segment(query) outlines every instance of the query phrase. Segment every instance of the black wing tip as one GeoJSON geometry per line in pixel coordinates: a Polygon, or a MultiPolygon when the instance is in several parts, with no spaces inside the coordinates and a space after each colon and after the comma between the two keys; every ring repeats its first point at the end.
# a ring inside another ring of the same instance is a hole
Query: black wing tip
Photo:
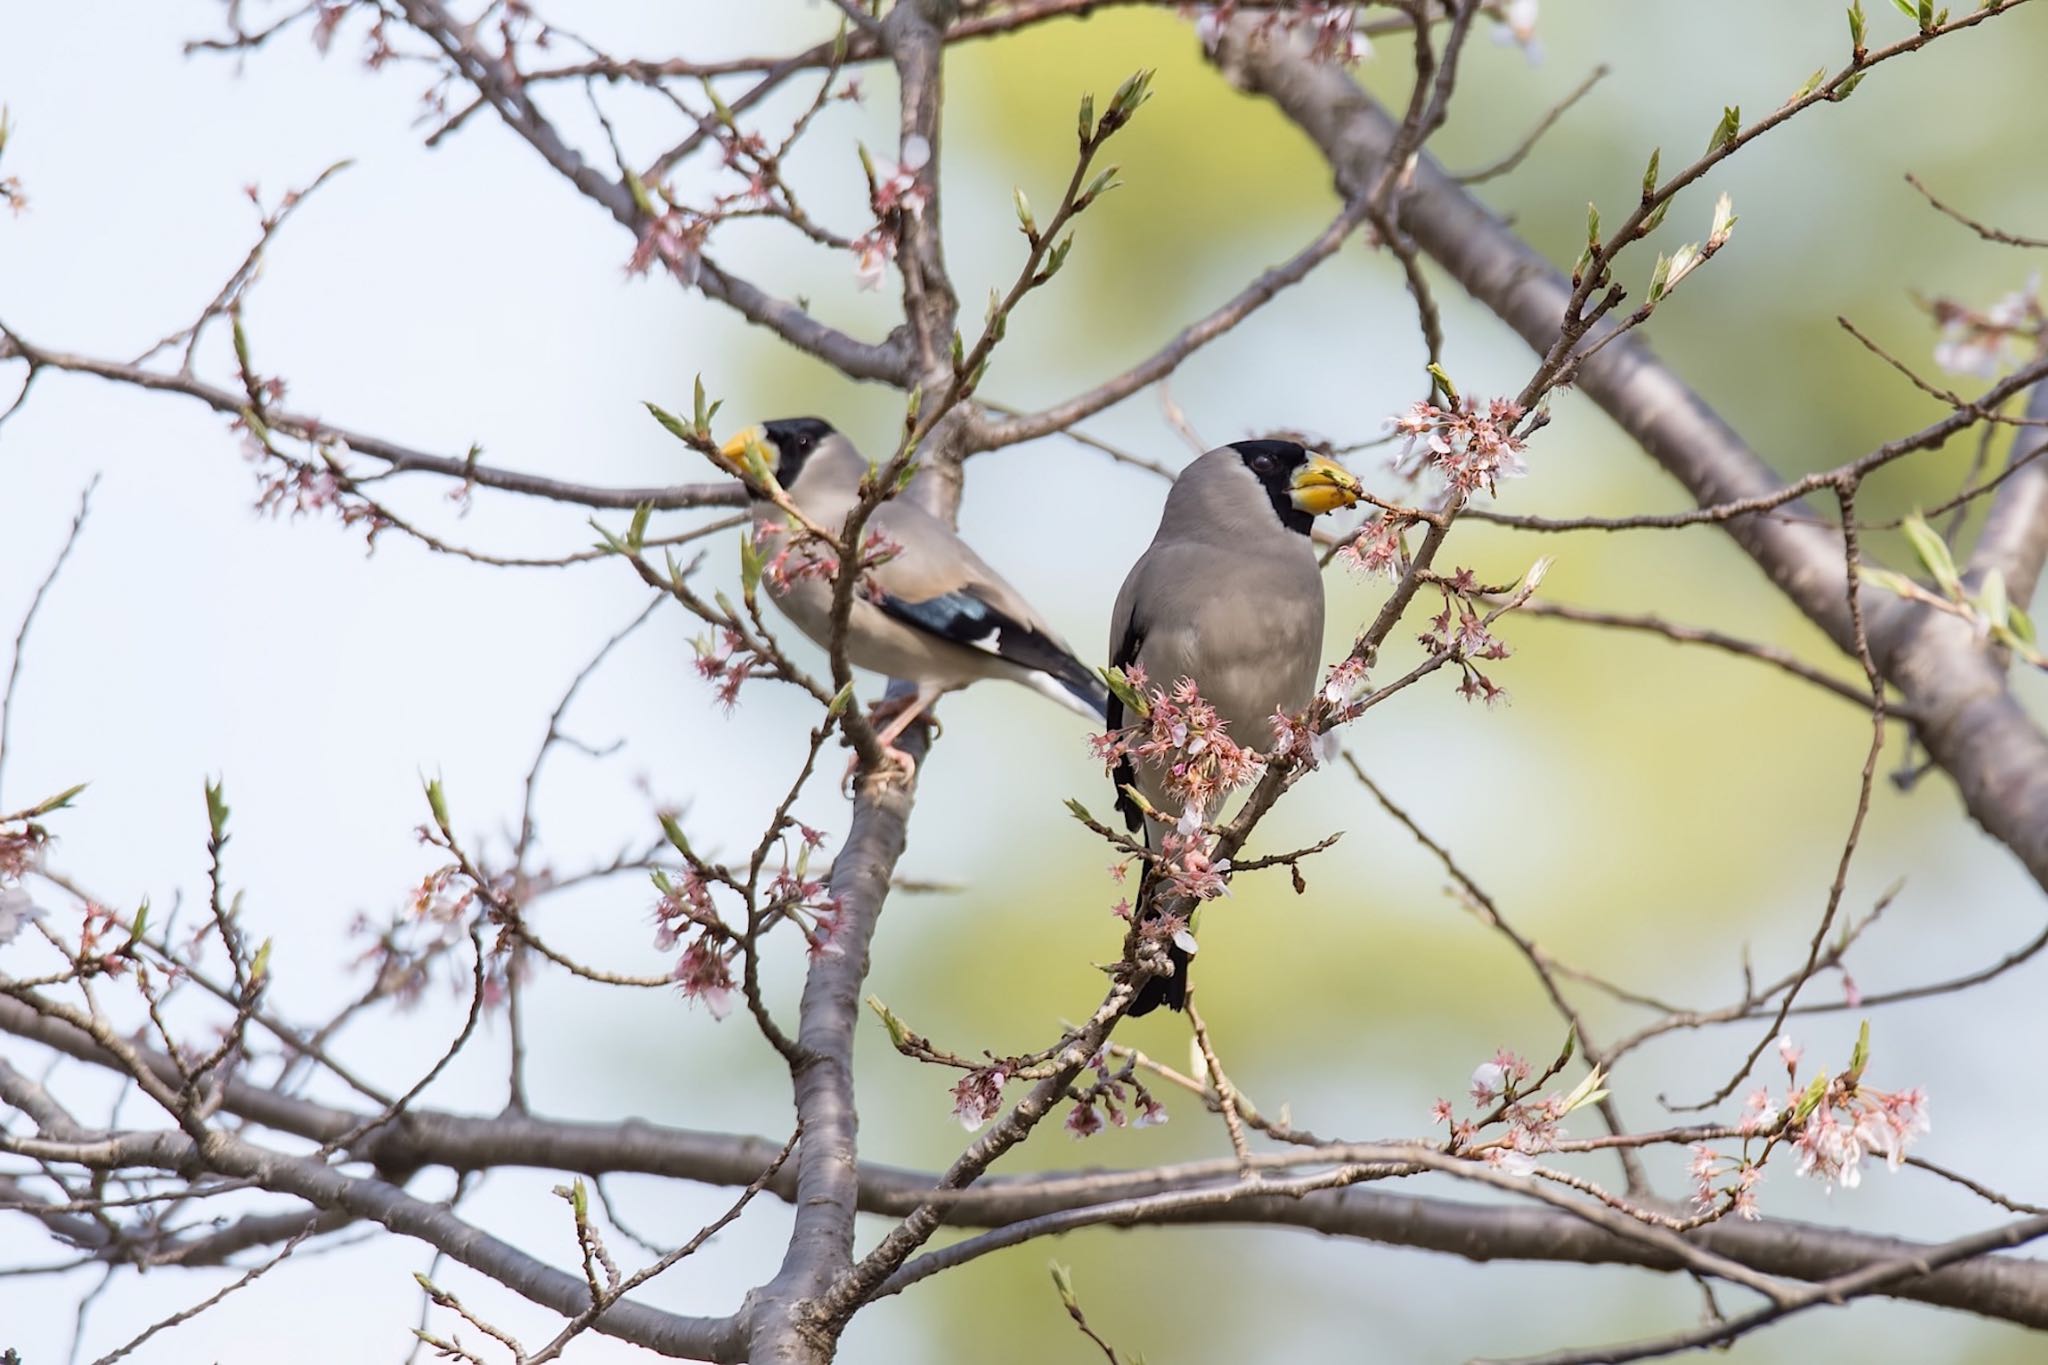
{"type": "Polygon", "coordinates": [[[1187,993],[1187,976],[1191,959],[1176,946],[1169,945],[1169,955],[1175,967],[1173,976],[1150,976],[1139,988],[1127,1013],[1128,1017],[1141,1017],[1151,1013],[1163,1005],[1170,1011],[1181,1012],[1185,1009],[1187,993]]]}

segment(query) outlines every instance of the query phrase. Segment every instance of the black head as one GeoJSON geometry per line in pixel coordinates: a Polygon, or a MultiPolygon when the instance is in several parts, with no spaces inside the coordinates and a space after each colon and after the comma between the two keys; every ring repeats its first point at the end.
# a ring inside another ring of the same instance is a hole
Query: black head
{"type": "Polygon", "coordinates": [[[777,454],[776,480],[786,488],[792,485],[799,476],[805,463],[821,444],[837,433],[825,420],[813,417],[799,417],[774,420],[764,423],[762,429],[768,443],[773,446],[777,454]]]}
{"type": "Polygon", "coordinates": [[[1309,533],[1315,515],[1297,505],[1294,495],[1295,476],[1309,463],[1309,452],[1300,444],[1288,440],[1258,439],[1231,443],[1246,467],[1265,489],[1275,513],[1288,528],[1302,534],[1309,533]]]}

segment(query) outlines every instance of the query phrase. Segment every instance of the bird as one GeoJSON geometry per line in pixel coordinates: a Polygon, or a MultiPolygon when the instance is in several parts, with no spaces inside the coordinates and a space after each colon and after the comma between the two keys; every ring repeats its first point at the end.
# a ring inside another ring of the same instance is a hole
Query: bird
{"type": "MultiPolygon", "coordinates": [[[[1317,684],[1324,620],[1324,590],[1310,532],[1316,517],[1358,503],[1363,491],[1357,478],[1340,465],[1292,440],[1238,441],[1202,454],[1181,472],[1167,495],[1156,535],[1126,576],[1115,603],[1109,641],[1111,668],[1127,671],[1140,665],[1151,684],[1170,689],[1182,679],[1191,680],[1239,744],[1261,747],[1276,709],[1293,715],[1309,704],[1317,684]]],[[[1166,789],[1166,770],[1125,754],[1114,769],[1118,808],[1151,849],[1181,811],[1166,789]],[[1124,789],[1135,788],[1156,812],[1149,818],[1124,789]]],[[[1127,1013],[1138,1017],[1161,1006],[1184,1009],[1190,954],[1176,938],[1167,945],[1173,974],[1151,976],[1141,985],[1127,1013]]],[[[1135,920],[1148,919],[1157,882],[1149,867],[1141,878],[1135,920]]],[[[1125,724],[1124,704],[1112,694],[1106,717],[1112,733],[1125,724]]]]}
{"type": "MultiPolygon", "coordinates": [[[[913,771],[915,764],[893,742],[944,694],[984,678],[1010,679],[1102,724],[1109,699],[1104,682],[1078,658],[1038,612],[942,520],[908,499],[880,502],[866,521],[866,533],[880,537],[886,556],[869,571],[853,595],[846,633],[846,657],[852,665],[913,683],[917,691],[876,734],[884,749],[913,771]]],[[[751,445],[759,447],[787,497],[806,519],[836,536],[856,504],[870,464],[849,439],[821,418],[776,419],[740,432],[722,447],[722,454],[738,463],[751,445]]],[[[830,649],[833,574],[797,573],[769,583],[771,600],[808,638],[830,649]]],[[[757,517],[783,519],[783,513],[756,489],[753,504],[757,517]]]]}

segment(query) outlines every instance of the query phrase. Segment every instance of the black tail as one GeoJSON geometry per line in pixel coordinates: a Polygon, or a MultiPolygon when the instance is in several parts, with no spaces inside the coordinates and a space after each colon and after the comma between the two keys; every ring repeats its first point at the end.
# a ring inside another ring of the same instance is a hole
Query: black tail
{"type": "Polygon", "coordinates": [[[1108,724],[1110,696],[1105,685],[1088,667],[1072,656],[1063,653],[1057,667],[1046,670],[1064,689],[1108,724]]]}
{"type": "MultiPolygon", "coordinates": [[[[1165,945],[1169,961],[1174,969],[1171,976],[1150,976],[1141,984],[1127,1014],[1133,1017],[1146,1015],[1163,1005],[1176,1012],[1185,1009],[1189,971],[1193,956],[1169,939],[1165,945]]],[[[1158,916],[1152,902],[1157,877],[1148,863],[1142,868],[1134,920],[1141,928],[1158,916]]]]}

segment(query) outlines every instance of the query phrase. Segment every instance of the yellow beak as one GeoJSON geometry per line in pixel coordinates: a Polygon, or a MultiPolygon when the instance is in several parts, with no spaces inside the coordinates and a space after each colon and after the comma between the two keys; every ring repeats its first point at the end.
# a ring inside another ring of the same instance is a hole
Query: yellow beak
{"type": "Polygon", "coordinates": [[[746,468],[748,451],[757,450],[763,461],[770,470],[774,469],[778,461],[778,453],[773,443],[768,440],[764,428],[758,425],[745,428],[736,434],[720,448],[720,454],[742,468],[746,468]]]}
{"type": "Polygon", "coordinates": [[[1291,480],[1291,500],[1297,509],[1316,515],[1355,505],[1363,493],[1362,485],[1356,477],[1340,465],[1325,456],[1312,454],[1306,463],[1295,472],[1291,480]]]}

